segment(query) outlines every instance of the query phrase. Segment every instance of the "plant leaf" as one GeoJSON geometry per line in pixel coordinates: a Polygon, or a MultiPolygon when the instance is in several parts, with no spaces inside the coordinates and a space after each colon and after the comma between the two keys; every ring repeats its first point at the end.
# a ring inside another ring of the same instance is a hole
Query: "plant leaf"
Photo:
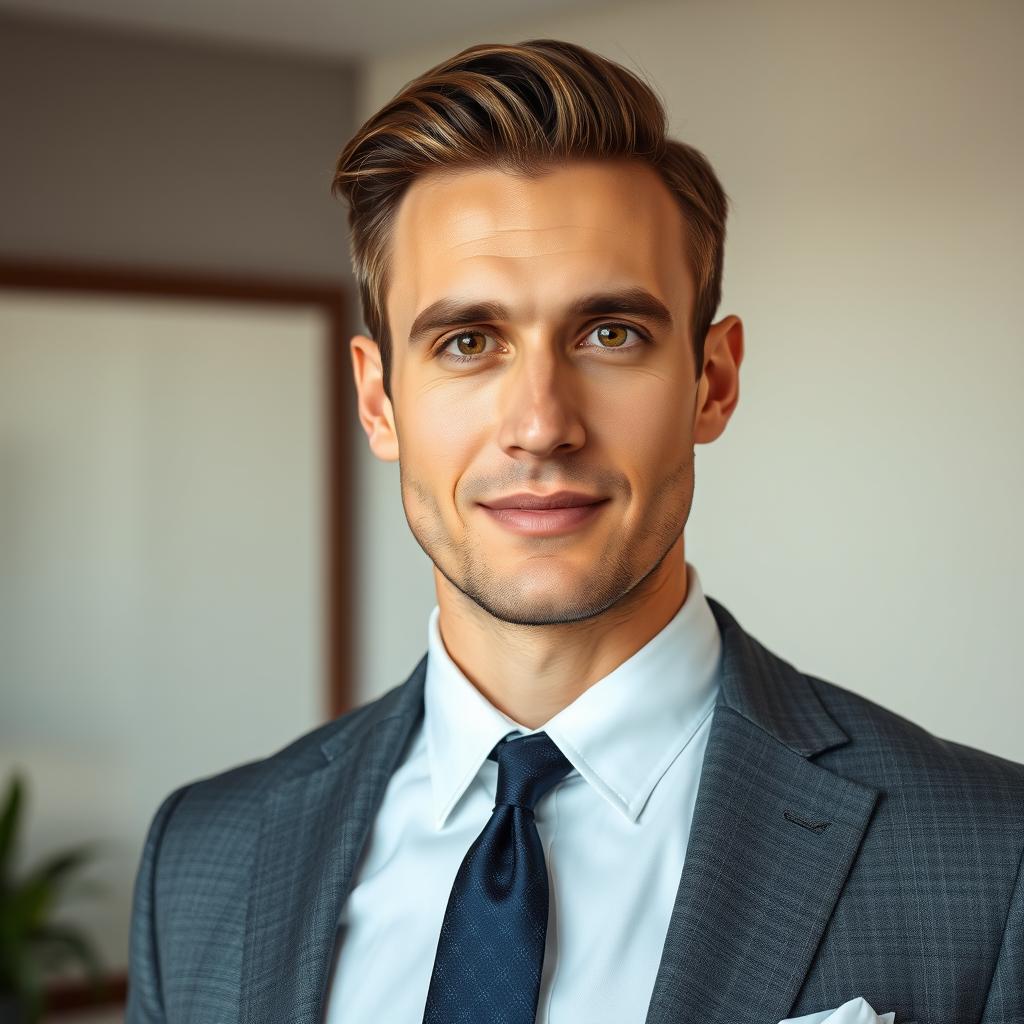
{"type": "Polygon", "coordinates": [[[4,799],[3,808],[0,814],[0,884],[5,883],[13,871],[13,861],[24,800],[25,783],[22,774],[16,771],[10,779],[4,799]]]}
{"type": "Polygon", "coordinates": [[[14,992],[20,997],[28,1010],[30,1020],[37,1020],[41,1011],[42,985],[42,979],[36,966],[31,960],[26,958],[19,965],[19,971],[15,979],[14,992]],[[31,1015],[34,1010],[35,1016],[31,1015]]]}
{"type": "Polygon", "coordinates": [[[31,872],[16,886],[5,891],[0,902],[0,933],[10,937],[22,935],[43,924],[60,892],[65,876],[85,863],[90,857],[94,844],[84,844],[78,847],[54,854],[31,872]]]}
{"type": "Polygon", "coordinates": [[[45,861],[31,872],[28,877],[29,885],[38,881],[54,884],[61,880],[63,876],[73,871],[91,860],[99,844],[94,842],[84,844],[53,854],[45,861]]]}
{"type": "Polygon", "coordinates": [[[55,895],[54,886],[45,880],[29,880],[22,883],[11,891],[3,907],[3,918],[0,924],[0,930],[9,941],[17,942],[33,928],[43,923],[48,914],[55,895]]]}

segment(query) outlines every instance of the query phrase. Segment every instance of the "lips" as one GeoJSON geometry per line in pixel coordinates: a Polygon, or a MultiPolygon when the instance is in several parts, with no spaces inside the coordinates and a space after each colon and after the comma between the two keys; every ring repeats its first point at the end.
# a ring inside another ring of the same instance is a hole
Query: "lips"
{"type": "Polygon", "coordinates": [[[538,495],[527,492],[520,492],[479,503],[490,509],[510,509],[543,510],[589,506],[607,500],[603,497],[577,492],[563,490],[546,495],[538,495]]]}
{"type": "Polygon", "coordinates": [[[598,520],[610,499],[602,499],[577,505],[565,505],[543,509],[518,507],[514,506],[495,508],[481,505],[482,512],[496,524],[511,533],[534,539],[561,537],[582,529],[598,520]]]}

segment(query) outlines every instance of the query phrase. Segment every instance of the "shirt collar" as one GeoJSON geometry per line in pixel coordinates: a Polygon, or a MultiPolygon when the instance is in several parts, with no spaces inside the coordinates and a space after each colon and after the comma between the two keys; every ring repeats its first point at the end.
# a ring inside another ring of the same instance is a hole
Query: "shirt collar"
{"type": "Polygon", "coordinates": [[[435,825],[440,830],[497,742],[511,732],[546,732],[582,777],[619,811],[635,823],[657,783],[713,710],[718,689],[717,672],[722,644],[717,623],[705,597],[697,570],[687,561],[688,594],[674,617],[645,645],[538,729],[529,729],[502,713],[467,679],[448,654],[439,631],[439,606],[435,605],[428,622],[428,654],[424,694],[426,735],[435,825]]]}

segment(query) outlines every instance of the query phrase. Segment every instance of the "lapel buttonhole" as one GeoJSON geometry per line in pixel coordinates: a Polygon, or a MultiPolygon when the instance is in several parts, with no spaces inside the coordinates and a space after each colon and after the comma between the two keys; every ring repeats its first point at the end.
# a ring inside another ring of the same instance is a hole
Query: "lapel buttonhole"
{"type": "Polygon", "coordinates": [[[829,821],[819,821],[815,822],[804,819],[789,810],[784,810],[784,818],[811,831],[818,833],[822,832],[832,823],[829,821]]]}

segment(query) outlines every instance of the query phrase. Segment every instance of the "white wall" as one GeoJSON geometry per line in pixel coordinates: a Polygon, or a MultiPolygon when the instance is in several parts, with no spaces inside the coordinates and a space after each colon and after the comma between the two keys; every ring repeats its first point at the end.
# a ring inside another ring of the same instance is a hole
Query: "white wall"
{"type": "MultiPolygon", "coordinates": [[[[697,488],[686,548],[710,595],[722,601],[756,637],[797,666],[860,692],[946,736],[1023,762],[1020,617],[1024,546],[1021,536],[1024,348],[1018,310],[1024,228],[1019,169],[1024,165],[1024,65],[1018,60],[1024,17],[1021,4],[869,0],[857,4],[798,0],[770,3],[696,0],[687,4],[621,4],[603,13],[531,20],[425,50],[384,56],[366,66],[360,122],[429,65],[473,42],[554,36],[585,44],[641,72],[664,96],[674,132],[710,157],[733,200],[722,311],[741,314],[748,329],[740,405],[724,437],[697,450],[697,488]]],[[[375,695],[404,679],[426,647],[426,616],[435,601],[429,563],[411,536],[401,508],[397,466],[376,462],[362,445],[363,696],[375,695]]]]}

